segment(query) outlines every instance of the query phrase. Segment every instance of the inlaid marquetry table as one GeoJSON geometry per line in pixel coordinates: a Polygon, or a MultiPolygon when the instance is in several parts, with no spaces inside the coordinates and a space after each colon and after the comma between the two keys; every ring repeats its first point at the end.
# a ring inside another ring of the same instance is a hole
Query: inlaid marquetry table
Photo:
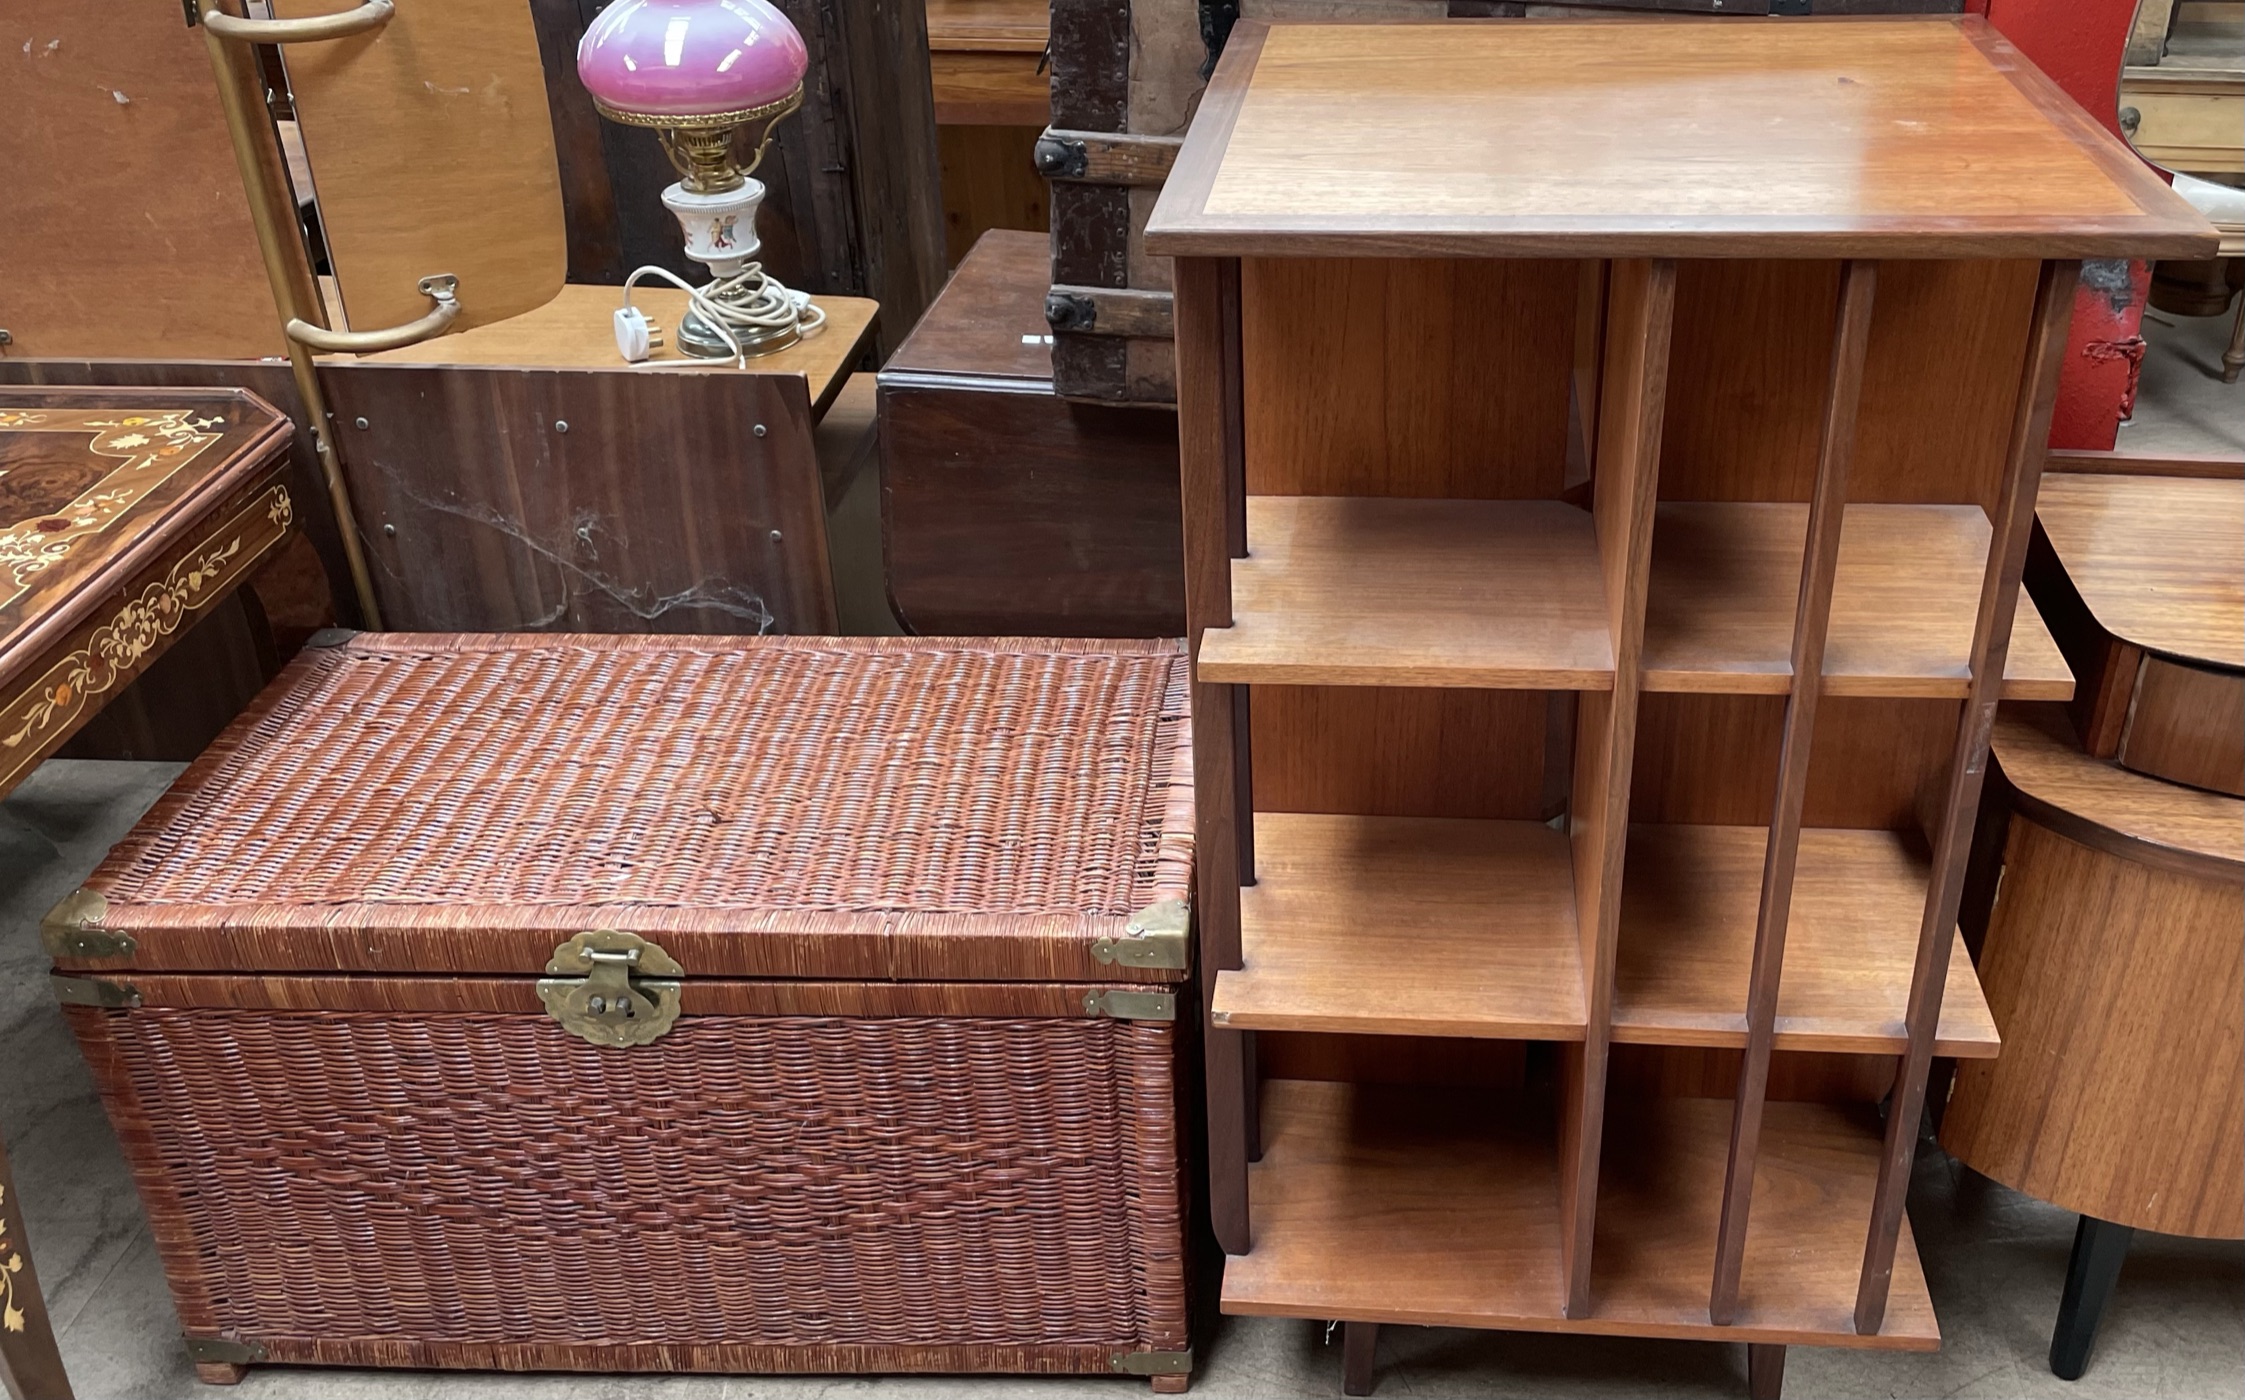
{"type": "MultiPolygon", "coordinates": [[[[222,389],[0,389],[0,797],[7,793],[285,544],[294,526],[293,500],[283,479],[292,427],[282,414],[246,391],[222,389]]],[[[0,1383],[16,1400],[69,1400],[70,1391],[30,1256],[23,1219],[4,1152],[0,1150],[0,1383]]]]}

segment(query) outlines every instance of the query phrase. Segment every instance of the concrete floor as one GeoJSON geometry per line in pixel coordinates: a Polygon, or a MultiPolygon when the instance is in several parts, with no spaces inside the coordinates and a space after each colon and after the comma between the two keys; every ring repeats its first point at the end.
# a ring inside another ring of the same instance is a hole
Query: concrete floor
{"type": "MultiPolygon", "coordinates": [[[[11,1153],[42,1281],[81,1400],[178,1400],[198,1392],[133,1186],[83,1065],[48,993],[35,923],[76,885],[178,771],[174,766],[54,761],[0,805],[0,1136],[11,1153]]],[[[2140,1235],[2128,1261],[2087,1376],[2071,1385],[2053,1379],[2044,1362],[2075,1217],[1989,1182],[1928,1147],[1914,1181],[1910,1211],[1945,1341],[1938,1354],[1910,1355],[1794,1349],[1786,1389],[1792,1397],[2235,1397],[2245,1393],[2245,1245],[2140,1235]]],[[[1379,1394],[1394,1397],[1741,1397],[1745,1356],[1738,1346],[1387,1328],[1379,1349],[1379,1394]]],[[[498,1377],[254,1369],[241,1396],[400,1400],[469,1395],[535,1400],[689,1400],[875,1395],[891,1400],[1000,1394],[1022,1398],[1144,1395],[1143,1383],[1108,1379],[498,1377]]],[[[2245,447],[2245,386],[2224,388],[2202,369],[2219,361],[2226,320],[2153,324],[2136,423],[2122,430],[2121,447],[2144,452],[2233,452],[2245,447]]],[[[1211,1397],[1337,1396],[1340,1359],[1313,1322],[1227,1318],[1203,1343],[1194,1394],[1211,1397]]],[[[837,571],[878,579],[878,552],[859,539],[837,571]]]]}

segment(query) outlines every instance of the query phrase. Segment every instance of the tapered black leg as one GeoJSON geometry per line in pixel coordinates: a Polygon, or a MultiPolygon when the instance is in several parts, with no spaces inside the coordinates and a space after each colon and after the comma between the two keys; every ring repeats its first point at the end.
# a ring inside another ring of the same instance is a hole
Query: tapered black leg
{"type": "Polygon", "coordinates": [[[1781,1400],[1786,1352],[1785,1345],[1761,1344],[1748,1344],[1749,1400],[1781,1400]]]}
{"type": "Polygon", "coordinates": [[[2099,1220],[2086,1215],[2080,1217],[2049,1355],[2050,1370],[2059,1378],[2071,1381],[2084,1375],[2103,1313],[2133,1237],[2133,1228],[2099,1220]]]}
{"type": "Polygon", "coordinates": [[[1376,1323],[1345,1322],[1343,1326],[1344,1377],[1342,1394],[1353,1397],[1370,1396],[1374,1390],[1373,1363],[1378,1330],[1376,1323]]]}

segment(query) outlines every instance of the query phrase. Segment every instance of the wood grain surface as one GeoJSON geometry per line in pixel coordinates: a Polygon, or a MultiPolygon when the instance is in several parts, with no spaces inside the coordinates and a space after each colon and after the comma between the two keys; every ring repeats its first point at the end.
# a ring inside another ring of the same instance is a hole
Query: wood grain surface
{"type": "MultiPolygon", "coordinates": [[[[527,6],[505,0],[453,0],[441,5],[403,5],[382,27],[355,37],[288,47],[285,59],[297,117],[314,178],[329,256],[352,329],[373,330],[414,321],[432,306],[417,284],[425,276],[446,272],[459,277],[457,330],[498,321],[545,304],[562,289],[567,271],[566,231],[554,139],[536,30],[527,6]]],[[[276,17],[297,18],[350,10],[356,0],[274,0],[276,17]]]]}
{"type": "MultiPolygon", "coordinates": [[[[1615,990],[1614,1037],[1619,1042],[1736,1047],[1745,1044],[1748,981],[1766,836],[1761,826],[1635,826],[1631,832],[1615,990]]],[[[1775,1018],[1776,1048],[1833,1053],[1898,1054],[1906,1040],[1903,1019],[1928,871],[1923,845],[1892,831],[1810,829],[1801,833],[1775,1018]]],[[[1937,1054],[1982,1058],[1996,1054],[1999,1041],[1967,959],[1952,959],[1937,1054]]]]}
{"type": "MultiPolygon", "coordinates": [[[[1657,512],[1645,647],[1646,690],[1782,693],[1790,688],[1793,618],[1808,512],[1802,504],[1669,502],[1657,512]]],[[[1978,593],[1990,539],[1988,519],[1978,506],[1853,504],[1846,508],[1823,672],[1826,695],[1963,698],[1978,593]]],[[[2005,696],[2016,699],[2066,700],[2073,693],[2072,674],[2030,601],[2022,600],[2006,670],[2005,696]]]]}
{"type": "Polygon", "coordinates": [[[322,367],[385,618],[393,627],[439,631],[537,630],[695,633],[832,632],[836,620],[807,379],[791,374],[685,371],[604,372],[361,362],[322,367]]]}
{"type": "Polygon", "coordinates": [[[1546,821],[1559,814],[1571,772],[1572,695],[1536,691],[1376,686],[1257,686],[1252,693],[1254,788],[1259,811],[1546,821]],[[1556,743],[1551,735],[1555,717],[1561,728],[1556,743]]]}
{"type": "Polygon", "coordinates": [[[1541,823],[1257,812],[1256,882],[1241,895],[1243,966],[1217,975],[1212,1005],[1216,1022],[1238,1029],[1579,1040],[1584,1028],[1584,999],[1567,839],[1541,823]]]}
{"type": "Polygon", "coordinates": [[[2045,480],[2037,504],[2037,522],[2100,627],[2144,649],[2232,668],[2245,667],[2245,523],[2245,481],[2065,473],[2045,480]]]}
{"type": "Polygon", "coordinates": [[[1691,255],[1981,257],[2210,256],[2215,231],[1983,22],[1973,18],[1755,27],[1701,24],[1275,25],[1213,75],[1203,109],[1237,107],[1236,119],[1197,123],[1148,229],[1148,248],[1159,253],[1691,255]]]}
{"type": "Polygon", "coordinates": [[[2014,706],[1997,722],[1993,744],[1994,758],[2020,812],[2074,840],[2144,864],[2209,879],[2232,878],[2245,869],[2245,807],[2237,799],[2161,781],[2083,754],[2064,713],[2052,706],[2014,706]]]}
{"type": "Polygon", "coordinates": [[[0,12],[0,122],[10,134],[0,173],[8,191],[8,211],[0,226],[0,326],[13,338],[0,352],[7,357],[254,358],[285,353],[277,318],[201,33],[184,25],[178,7],[109,2],[64,6],[12,5],[0,12]],[[130,240],[130,275],[112,257],[70,257],[65,250],[94,237],[130,240]]]}
{"type": "MultiPolygon", "coordinates": [[[[2006,1042],[2002,1058],[1963,1066],[1941,1127],[1942,1146],[1976,1170],[2020,1191],[2101,1220],[2169,1233],[2230,1238],[2245,1236],[2245,949],[2237,934],[2245,916],[2245,875],[2234,869],[2218,879],[2176,872],[2076,842],[2024,808],[2012,821],[2003,882],[1980,958],[1981,973],[2006,1042]]],[[[2233,838],[2241,828],[2239,801],[2225,801],[2233,838]]]]}
{"type": "Polygon", "coordinates": [[[1248,487],[1256,494],[1554,498],[1565,488],[1571,346],[1575,337],[1578,265],[1570,261],[1257,259],[1243,262],[1248,487]]]}
{"type": "Polygon", "coordinates": [[[1232,564],[1233,624],[1203,636],[1199,673],[1211,682],[1272,684],[1372,684],[1533,689],[1610,689],[1613,657],[1591,514],[1555,501],[1444,501],[1325,496],[1251,496],[1248,500],[1248,555],[1232,564]]]}
{"type": "Polygon", "coordinates": [[[1731,1328],[1710,1325],[1705,1312],[1729,1119],[1727,1102],[1615,1100],[1607,1177],[1601,1200],[1595,1310],[1583,1318],[1563,1315],[1551,1108],[1532,1099],[1281,1080],[1265,1085],[1263,1159],[1251,1169],[1257,1209],[1254,1249],[1227,1262],[1221,1302],[1226,1313],[1601,1334],[1932,1350],[1939,1337],[1907,1227],[1889,1323],[1878,1335],[1858,1336],[1849,1324],[1856,1255],[1876,1161],[1876,1133],[1844,1111],[1814,1105],[1771,1105],[1757,1195],[1764,1207],[1750,1238],[1740,1320],[1731,1328]]]}
{"type": "MultiPolygon", "coordinates": [[[[623,293],[616,287],[568,285],[543,305],[494,324],[478,326],[399,349],[358,357],[330,357],[324,365],[388,364],[569,369],[648,373],[665,366],[664,373],[736,371],[731,360],[703,360],[677,350],[676,329],[688,305],[686,292],[657,283],[634,288],[631,301],[665,332],[665,343],[639,368],[622,359],[614,341],[613,316],[623,304],[623,293]]],[[[793,346],[748,359],[749,372],[800,375],[805,379],[813,405],[822,412],[861,354],[878,318],[878,305],[860,297],[820,297],[815,303],[828,313],[825,325],[793,346]]]]}
{"type": "Polygon", "coordinates": [[[2146,655],[2140,661],[2131,710],[2115,756],[2123,766],[2161,778],[2245,798],[2245,674],[2177,664],[2162,657],[2146,655]]]}

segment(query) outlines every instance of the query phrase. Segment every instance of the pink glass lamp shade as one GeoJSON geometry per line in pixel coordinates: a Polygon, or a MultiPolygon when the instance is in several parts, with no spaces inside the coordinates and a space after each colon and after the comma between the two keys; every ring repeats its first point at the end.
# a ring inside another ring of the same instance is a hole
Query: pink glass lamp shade
{"type": "Polygon", "coordinates": [[[577,50],[580,79],[605,115],[628,124],[673,128],[743,124],[798,102],[809,58],[803,39],[784,14],[766,0],[615,0],[586,31],[577,50]]]}

